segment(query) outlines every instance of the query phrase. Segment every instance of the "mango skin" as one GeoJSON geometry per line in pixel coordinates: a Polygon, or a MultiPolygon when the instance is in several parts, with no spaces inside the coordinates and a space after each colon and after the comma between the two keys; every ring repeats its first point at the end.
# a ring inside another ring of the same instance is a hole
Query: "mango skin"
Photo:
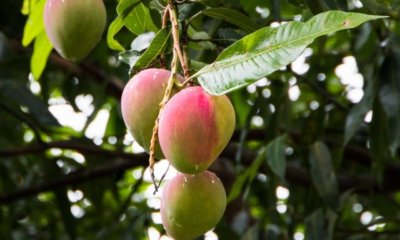
{"type": "Polygon", "coordinates": [[[176,240],[191,240],[202,235],[213,228],[221,219],[226,207],[226,192],[219,178],[213,172],[205,171],[197,175],[183,174],[179,174],[169,181],[164,188],[161,198],[161,213],[163,225],[168,235],[172,237],[176,240]]]}
{"type": "MultiPolygon", "coordinates": [[[[159,113],[159,105],[163,98],[171,73],[170,71],[163,69],[150,68],[141,71],[130,79],[124,88],[121,98],[121,109],[123,120],[129,131],[138,143],[149,153],[150,143],[154,126],[157,117],[159,113]]],[[[164,157],[159,144],[158,140],[155,149],[155,157],[162,160],[164,157]]],[[[178,76],[179,80],[183,80],[182,76],[178,76]]],[[[176,92],[174,89],[172,94],[176,92]]]]}
{"type": "Polygon", "coordinates": [[[159,127],[159,138],[161,147],[165,156],[178,171],[189,174],[196,174],[204,171],[213,163],[228,143],[233,133],[235,126],[235,114],[233,106],[227,96],[214,96],[207,94],[200,86],[186,88],[171,98],[161,113],[159,127]]]}
{"type": "Polygon", "coordinates": [[[80,60],[86,56],[96,45],[105,29],[106,23],[106,9],[103,0],[47,0],[44,12],[44,22],[46,32],[53,46],[62,57],[75,62],[80,60]]]}

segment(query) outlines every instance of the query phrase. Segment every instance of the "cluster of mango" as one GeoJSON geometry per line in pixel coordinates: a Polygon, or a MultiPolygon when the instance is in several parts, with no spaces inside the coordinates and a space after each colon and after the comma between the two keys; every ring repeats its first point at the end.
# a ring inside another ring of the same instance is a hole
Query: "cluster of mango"
{"type": "MultiPolygon", "coordinates": [[[[229,99],[225,96],[213,96],[208,94],[199,86],[190,86],[179,91],[174,88],[172,98],[168,101],[160,114],[158,133],[159,141],[155,149],[155,156],[161,159],[166,158],[180,173],[172,179],[165,185],[161,199],[161,212],[163,225],[168,235],[176,239],[193,239],[205,233],[214,227],[222,218],[226,205],[226,195],[224,187],[218,177],[207,169],[217,158],[229,141],[235,128],[235,115],[233,107],[229,99]]],[[[128,82],[122,94],[121,103],[122,114],[127,127],[135,139],[145,150],[149,151],[153,128],[159,112],[159,105],[163,98],[171,72],[166,69],[153,69],[142,70],[128,82]]]]}

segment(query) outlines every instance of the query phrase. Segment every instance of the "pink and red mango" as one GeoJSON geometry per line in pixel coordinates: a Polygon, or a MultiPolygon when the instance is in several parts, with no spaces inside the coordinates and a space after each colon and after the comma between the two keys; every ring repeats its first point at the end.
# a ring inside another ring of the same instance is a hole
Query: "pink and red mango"
{"type": "Polygon", "coordinates": [[[196,174],[205,170],[211,165],[226,146],[232,136],[235,126],[235,115],[233,107],[227,96],[213,96],[208,94],[200,87],[190,87],[181,91],[171,98],[163,110],[160,117],[159,134],[160,145],[165,156],[176,169],[181,172],[191,174],[196,174]]]}
{"type": "Polygon", "coordinates": [[[161,199],[161,209],[162,222],[167,234],[177,240],[191,240],[202,235],[213,228],[221,219],[225,210],[226,204],[226,195],[224,187],[218,177],[213,172],[205,171],[197,175],[185,174],[179,174],[167,183],[163,191],[161,199]]]}
{"type": "Polygon", "coordinates": [[[44,12],[44,20],[46,32],[53,46],[61,56],[71,61],[77,61],[83,58],[94,48],[101,37],[106,25],[106,11],[103,0],[47,0],[44,12]]]}
{"type": "MultiPolygon", "coordinates": [[[[159,105],[163,98],[166,87],[171,74],[169,70],[152,68],[143,70],[130,79],[123,91],[121,99],[121,109],[124,122],[130,132],[136,141],[148,152],[149,152],[151,138],[156,119],[159,113],[159,105]]],[[[160,159],[164,158],[160,146],[157,141],[155,152],[156,157],[160,159]]]]}

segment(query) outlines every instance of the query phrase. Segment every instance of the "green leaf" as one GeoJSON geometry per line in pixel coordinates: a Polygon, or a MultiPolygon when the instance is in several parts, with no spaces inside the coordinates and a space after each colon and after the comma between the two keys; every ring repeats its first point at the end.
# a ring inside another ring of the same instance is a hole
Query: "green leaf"
{"type": "Polygon", "coordinates": [[[307,5],[313,13],[319,13],[324,11],[328,11],[329,9],[329,8],[323,0],[303,0],[305,1],[307,5]]]}
{"type": "Polygon", "coordinates": [[[130,65],[132,67],[136,63],[143,51],[149,47],[151,42],[154,38],[156,33],[152,32],[148,32],[139,35],[132,41],[130,50],[123,52],[122,51],[119,55],[119,60],[130,65]]]}
{"type": "Polygon", "coordinates": [[[131,66],[131,67],[136,63],[139,58],[141,54],[141,52],[134,50],[127,50],[129,51],[120,52],[119,55],[119,59],[120,61],[125,63],[131,66]]]}
{"type": "Polygon", "coordinates": [[[107,37],[107,41],[108,45],[111,49],[119,51],[123,51],[125,50],[123,46],[116,40],[115,41],[115,36],[122,28],[125,24],[125,17],[129,14],[131,10],[137,6],[140,2],[139,0],[123,0],[119,2],[119,3],[116,10],[118,14],[118,17],[113,20],[110,25],[108,29],[107,37]]]}
{"type": "Polygon", "coordinates": [[[344,139],[344,145],[346,145],[360,128],[361,127],[364,120],[365,115],[372,109],[373,100],[377,89],[376,82],[374,79],[373,82],[368,82],[367,85],[364,95],[361,101],[351,109],[346,119],[344,139]]]}
{"type": "Polygon", "coordinates": [[[399,70],[400,64],[400,53],[396,51],[393,55],[386,58],[380,70],[380,78],[387,83],[380,88],[379,96],[381,101],[381,103],[387,117],[387,128],[391,130],[387,133],[390,141],[390,150],[392,155],[395,156],[396,152],[400,145],[400,100],[399,102],[400,96],[400,74],[399,70]]]}
{"type": "Polygon", "coordinates": [[[259,233],[260,231],[260,225],[258,224],[254,224],[254,226],[253,226],[247,230],[241,240],[255,240],[260,239],[259,233]]]}
{"type": "Polygon", "coordinates": [[[23,0],[23,3],[21,9],[21,13],[24,15],[29,15],[29,14],[31,10],[31,0],[23,0]]]}
{"type": "Polygon", "coordinates": [[[207,6],[214,7],[218,6],[222,4],[223,4],[223,0],[192,0],[192,2],[201,3],[207,6]]]}
{"type": "Polygon", "coordinates": [[[191,41],[189,42],[189,46],[191,49],[202,50],[209,50],[213,51],[216,50],[216,45],[211,42],[206,40],[211,38],[210,37],[205,31],[197,31],[193,28],[189,26],[187,31],[189,36],[191,40],[199,40],[197,41],[191,41]]]}
{"type": "Polygon", "coordinates": [[[324,1],[329,8],[330,9],[337,9],[338,7],[337,0],[324,0],[324,1]]]}
{"type": "Polygon", "coordinates": [[[33,54],[31,58],[31,71],[35,80],[41,79],[40,78],[40,77],[44,70],[47,62],[48,57],[50,54],[52,49],[52,45],[49,40],[45,31],[44,31],[40,34],[39,34],[35,40],[33,52],[33,54]]]}
{"type": "Polygon", "coordinates": [[[361,24],[369,20],[383,18],[383,16],[374,16],[358,13],[350,13],[338,11],[329,11],[315,16],[305,23],[293,21],[276,28],[269,27],[263,28],[241,39],[223,51],[218,57],[215,62],[207,66],[192,76],[193,78],[197,78],[205,90],[211,94],[216,95],[225,94],[254,82],[261,78],[266,76],[294,61],[315,38],[333,33],[337,31],[356,27],[361,24]]]}
{"type": "Polygon", "coordinates": [[[124,23],[123,16],[120,15],[111,23],[108,29],[107,37],[107,41],[108,45],[111,49],[119,51],[123,51],[125,50],[123,46],[114,38],[117,33],[121,30],[124,25],[124,23]]]}
{"type": "Polygon", "coordinates": [[[325,219],[323,210],[320,208],[314,212],[309,216],[305,219],[306,231],[306,240],[318,240],[325,239],[326,235],[325,228],[325,223],[324,225],[325,219]]]}
{"type": "Polygon", "coordinates": [[[339,191],[333,166],[332,161],[331,155],[329,150],[323,142],[318,141],[313,144],[310,151],[309,158],[311,177],[314,184],[318,192],[323,199],[335,210],[338,206],[338,197],[339,191]]]}
{"type": "Polygon", "coordinates": [[[286,178],[285,177],[286,164],[285,151],[285,142],[286,136],[284,135],[276,138],[267,145],[267,162],[272,171],[278,176],[282,179],[286,178]]]}
{"type": "Polygon", "coordinates": [[[249,17],[238,11],[233,9],[228,8],[224,8],[220,7],[222,8],[210,8],[203,11],[203,14],[207,15],[207,16],[221,19],[231,23],[241,28],[245,31],[249,33],[256,31],[258,28],[257,24],[254,23],[249,17]]]}
{"type": "MultiPolygon", "coordinates": [[[[44,30],[43,16],[44,6],[46,2],[46,0],[40,0],[33,6],[30,13],[25,25],[24,30],[22,41],[22,45],[26,47],[27,46],[44,30]]],[[[32,5],[32,0],[31,3],[32,5]]]]}
{"type": "Polygon", "coordinates": [[[120,53],[119,57],[121,61],[122,61],[130,65],[131,71],[145,68],[151,64],[157,56],[158,56],[164,51],[170,36],[172,30],[165,29],[161,29],[158,33],[154,35],[151,31],[152,35],[147,34],[149,33],[139,35],[131,44],[132,49],[128,51],[120,53]],[[146,49],[143,53],[140,52],[146,49]]]}
{"type": "Polygon", "coordinates": [[[123,0],[119,2],[117,7],[116,10],[119,16],[120,15],[125,15],[129,12],[135,7],[136,7],[139,2],[140,4],[140,0],[123,0]],[[128,12],[125,12],[126,11],[128,12]]]}
{"type": "Polygon", "coordinates": [[[243,187],[246,183],[250,184],[256,175],[256,174],[258,170],[265,158],[266,149],[264,147],[263,151],[262,149],[258,155],[258,156],[248,168],[241,174],[237,178],[233,184],[233,185],[229,194],[227,200],[228,203],[234,200],[238,197],[239,197],[242,191],[243,187]]]}
{"type": "MultiPolygon", "coordinates": [[[[382,100],[381,100],[387,116],[387,120],[388,128],[390,131],[388,132],[388,136],[390,140],[390,150],[392,155],[395,156],[397,151],[398,148],[399,150],[400,144],[400,123],[399,125],[400,119],[400,101],[399,103],[400,96],[398,96],[394,97],[395,93],[391,92],[386,94],[388,95],[384,95],[384,91],[381,96],[382,100]],[[393,106],[392,111],[389,110],[390,106],[393,106]],[[391,105],[386,103],[391,102],[391,105]],[[389,97],[393,97],[390,99],[389,101],[389,97]]],[[[389,86],[385,89],[388,90],[389,86]]],[[[396,94],[399,95],[399,92],[396,94]]]]}
{"type": "Polygon", "coordinates": [[[387,117],[379,97],[376,97],[374,101],[373,108],[373,113],[370,125],[369,124],[370,147],[372,156],[374,160],[373,162],[373,166],[375,169],[377,174],[381,174],[384,168],[390,157],[389,149],[387,121],[387,117]]]}
{"type": "Polygon", "coordinates": [[[153,32],[147,32],[137,36],[132,42],[131,45],[131,50],[137,51],[139,52],[143,51],[149,47],[151,42],[154,38],[156,34],[153,32]]]}
{"type": "Polygon", "coordinates": [[[192,69],[197,70],[199,70],[207,65],[206,63],[198,61],[191,59],[190,61],[190,65],[192,69]]]}
{"type": "Polygon", "coordinates": [[[115,35],[125,26],[134,34],[139,35],[147,31],[151,31],[156,32],[159,30],[152,20],[151,15],[149,10],[141,1],[137,0],[123,0],[118,4],[117,9],[118,17],[110,24],[107,35],[107,41],[110,48],[114,50],[121,51],[125,50],[123,46],[115,39],[115,35]]]}
{"type": "Polygon", "coordinates": [[[54,117],[49,111],[45,103],[36,96],[32,94],[32,92],[28,89],[14,82],[10,81],[2,81],[0,84],[0,100],[5,101],[1,99],[3,98],[11,100],[17,104],[21,107],[27,108],[28,113],[32,114],[39,123],[43,126],[61,126],[58,122],[54,117]]]}
{"type": "Polygon", "coordinates": [[[155,58],[161,54],[165,49],[167,45],[167,43],[171,34],[171,30],[164,28],[159,31],[151,42],[150,45],[131,68],[136,69],[140,69],[144,68],[148,66],[153,62],[155,58]]]}
{"type": "Polygon", "coordinates": [[[151,17],[149,10],[143,3],[140,3],[135,7],[128,13],[124,19],[124,25],[133,33],[137,35],[138,35],[144,32],[149,31],[157,32],[159,30],[158,28],[154,23],[151,17]]]}

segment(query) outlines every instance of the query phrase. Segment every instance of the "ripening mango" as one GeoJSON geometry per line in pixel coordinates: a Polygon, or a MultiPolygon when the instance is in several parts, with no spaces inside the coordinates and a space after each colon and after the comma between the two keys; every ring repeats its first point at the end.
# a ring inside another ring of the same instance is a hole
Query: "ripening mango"
{"type": "Polygon", "coordinates": [[[176,169],[181,172],[191,174],[196,174],[205,170],[211,165],[226,146],[232,136],[235,126],[235,116],[234,109],[228,97],[224,96],[214,96],[207,94],[200,86],[187,88],[174,95],[166,105],[161,114],[158,133],[161,147],[165,156],[176,169]]]}
{"type": "Polygon", "coordinates": [[[71,61],[78,61],[85,57],[96,45],[100,39],[106,25],[106,9],[103,0],[47,0],[44,11],[44,22],[46,32],[53,46],[61,56],[71,61]]]}
{"type": "MultiPolygon", "coordinates": [[[[171,74],[170,71],[163,69],[149,68],[141,71],[131,78],[124,88],[121,99],[121,109],[124,122],[130,132],[137,142],[148,152],[149,152],[151,138],[156,119],[159,113],[160,103],[162,101],[167,84],[171,74]]],[[[160,159],[164,157],[157,141],[155,149],[155,156],[160,159]]],[[[177,77],[182,80],[182,75],[177,77]]],[[[174,89],[172,93],[176,93],[174,89]]]]}
{"type": "Polygon", "coordinates": [[[226,195],[224,187],[218,177],[213,172],[205,171],[197,175],[187,174],[179,174],[169,181],[164,188],[161,197],[161,210],[162,222],[167,234],[177,240],[191,240],[202,235],[213,228],[221,219],[226,207],[226,195]]]}

